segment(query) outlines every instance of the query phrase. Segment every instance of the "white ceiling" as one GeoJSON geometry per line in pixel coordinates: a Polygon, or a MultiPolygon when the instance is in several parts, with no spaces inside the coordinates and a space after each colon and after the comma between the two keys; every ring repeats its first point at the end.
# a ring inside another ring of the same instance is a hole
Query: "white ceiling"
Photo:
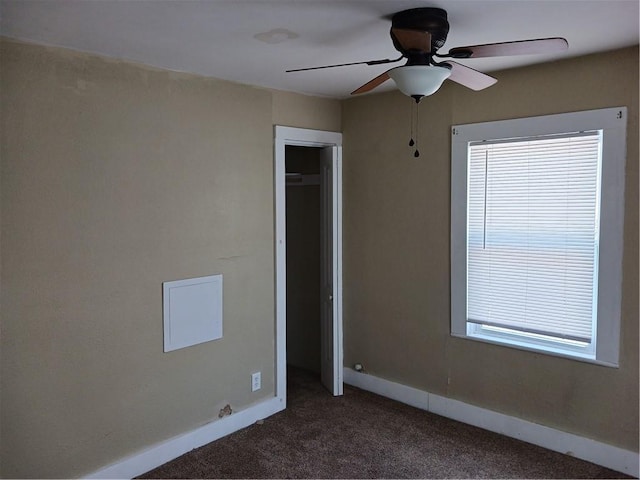
{"type": "MultiPolygon", "coordinates": [[[[399,57],[389,38],[390,15],[401,10],[418,7],[438,7],[448,10],[450,33],[441,53],[458,46],[557,36],[566,37],[570,50],[561,54],[466,60],[459,62],[485,72],[630,46],[639,43],[639,1],[634,0],[437,0],[429,2],[414,0],[332,0],[0,0],[0,33],[4,36],[43,44],[59,46],[137,62],[165,69],[195,73],[253,85],[344,99],[351,91],[387,69],[389,65],[348,67],[286,74],[286,69],[377,59],[399,57]],[[256,39],[261,33],[268,41],[256,39]]],[[[391,81],[375,91],[394,88],[391,81]]]]}

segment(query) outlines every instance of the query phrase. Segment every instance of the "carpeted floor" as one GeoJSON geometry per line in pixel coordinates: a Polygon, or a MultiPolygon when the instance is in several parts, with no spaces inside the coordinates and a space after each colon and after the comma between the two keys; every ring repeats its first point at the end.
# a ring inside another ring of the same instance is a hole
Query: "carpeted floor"
{"type": "Polygon", "coordinates": [[[333,397],[325,391],[314,374],[298,370],[290,370],[288,380],[288,408],[268,419],[184,455],[138,478],[530,478],[630,478],[620,473],[583,461],[448,419],[345,385],[343,397],[333,397]]]}

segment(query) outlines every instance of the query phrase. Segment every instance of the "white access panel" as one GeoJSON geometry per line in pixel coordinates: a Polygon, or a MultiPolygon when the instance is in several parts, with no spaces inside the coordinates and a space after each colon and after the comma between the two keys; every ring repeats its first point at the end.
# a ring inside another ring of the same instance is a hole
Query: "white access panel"
{"type": "Polygon", "coordinates": [[[223,279],[221,274],[203,277],[167,282],[163,283],[164,351],[167,352],[217,339],[222,338],[223,298],[223,279]]]}

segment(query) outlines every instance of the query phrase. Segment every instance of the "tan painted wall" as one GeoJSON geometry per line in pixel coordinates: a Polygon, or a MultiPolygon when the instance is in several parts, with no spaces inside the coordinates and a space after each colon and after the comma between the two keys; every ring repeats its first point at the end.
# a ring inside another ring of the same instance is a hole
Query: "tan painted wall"
{"type": "Polygon", "coordinates": [[[228,402],[236,411],[274,394],[273,123],[339,130],[341,114],[336,102],[248,87],[201,77],[172,73],[63,50],[1,41],[1,239],[2,243],[1,444],[3,477],[67,477],[83,475],[159,442],[217,419],[218,411],[228,402]],[[166,354],[162,350],[162,282],[217,273],[224,274],[224,338],[166,354]],[[250,372],[262,370],[262,391],[250,393],[250,372]]]}
{"type": "Polygon", "coordinates": [[[497,73],[498,85],[482,92],[473,92],[451,83],[420,105],[420,158],[415,160],[408,145],[410,100],[396,92],[367,96],[343,102],[344,165],[344,316],[345,366],[360,362],[374,375],[638,452],[638,48],[630,48],[614,52],[497,73]],[[450,337],[450,125],[600,108],[626,105],[629,111],[627,161],[621,361],[617,369],[450,337]]]}
{"type": "Polygon", "coordinates": [[[281,91],[272,91],[273,119],[273,123],[276,125],[316,129],[337,132],[341,132],[341,102],[338,100],[321,98],[281,91]]]}

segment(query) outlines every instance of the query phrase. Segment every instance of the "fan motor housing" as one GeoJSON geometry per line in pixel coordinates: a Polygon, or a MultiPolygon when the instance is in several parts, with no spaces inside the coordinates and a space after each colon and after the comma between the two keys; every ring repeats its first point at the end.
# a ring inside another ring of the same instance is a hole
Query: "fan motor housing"
{"type": "MultiPolygon", "coordinates": [[[[447,18],[447,12],[439,8],[415,8],[395,13],[392,18],[392,28],[415,30],[428,32],[431,36],[432,49],[432,53],[444,45],[449,31],[449,24],[447,18]]],[[[400,53],[405,53],[403,49],[392,35],[394,46],[400,53]]]]}

